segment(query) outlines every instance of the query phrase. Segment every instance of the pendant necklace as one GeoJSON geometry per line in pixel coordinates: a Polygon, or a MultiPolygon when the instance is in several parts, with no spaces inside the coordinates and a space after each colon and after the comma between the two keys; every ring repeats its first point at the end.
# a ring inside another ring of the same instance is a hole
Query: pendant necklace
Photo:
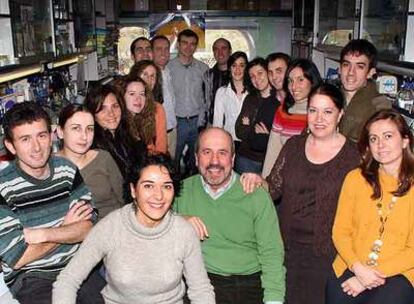
{"type": "Polygon", "coordinates": [[[391,200],[386,211],[387,212],[383,212],[383,208],[382,199],[376,204],[377,212],[380,221],[379,234],[378,238],[375,240],[371,248],[371,252],[368,255],[368,259],[366,263],[369,266],[377,266],[378,264],[377,260],[378,262],[379,255],[381,251],[381,247],[383,246],[383,237],[385,229],[385,225],[392,210],[397,200],[397,196],[392,196],[391,200]]]}

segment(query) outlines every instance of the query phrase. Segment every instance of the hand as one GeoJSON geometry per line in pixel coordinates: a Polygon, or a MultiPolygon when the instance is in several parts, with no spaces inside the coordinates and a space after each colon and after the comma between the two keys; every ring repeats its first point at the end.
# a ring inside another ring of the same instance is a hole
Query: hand
{"type": "Polygon", "coordinates": [[[205,240],[204,239],[209,237],[208,231],[207,228],[203,222],[199,217],[193,216],[184,216],[185,219],[192,225],[201,241],[202,240],[205,240]]]}
{"type": "Polygon", "coordinates": [[[37,244],[47,242],[46,232],[45,229],[41,228],[24,228],[23,231],[25,242],[28,244],[37,244]]]}
{"type": "Polygon", "coordinates": [[[248,117],[247,116],[243,116],[245,117],[242,117],[242,124],[245,125],[249,125],[250,123],[250,121],[248,117]]]}
{"type": "Polygon", "coordinates": [[[269,131],[263,122],[260,122],[255,125],[255,133],[258,134],[267,134],[271,133],[269,131]]]}
{"type": "Polygon", "coordinates": [[[68,225],[77,222],[91,219],[93,210],[92,206],[87,202],[85,201],[79,201],[73,205],[66,214],[62,225],[68,225]]]}
{"type": "Polygon", "coordinates": [[[255,173],[243,173],[240,178],[240,181],[242,185],[243,191],[248,194],[254,192],[258,187],[262,186],[265,182],[265,180],[259,175],[255,173]]]}
{"type": "Polygon", "coordinates": [[[370,289],[375,288],[381,285],[385,284],[385,280],[386,276],[375,269],[364,265],[359,262],[357,262],[352,266],[352,270],[357,278],[360,282],[365,288],[370,289]]]}
{"type": "Polygon", "coordinates": [[[345,293],[353,297],[356,297],[366,289],[357,278],[356,276],[353,276],[341,284],[341,286],[343,289],[344,293],[345,293]]]}

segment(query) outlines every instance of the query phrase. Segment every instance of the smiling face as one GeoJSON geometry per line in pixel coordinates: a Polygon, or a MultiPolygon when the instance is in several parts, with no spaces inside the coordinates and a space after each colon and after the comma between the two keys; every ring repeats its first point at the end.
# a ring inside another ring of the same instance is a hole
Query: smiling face
{"type": "Polygon", "coordinates": [[[311,83],[305,76],[302,69],[303,68],[297,67],[293,69],[292,69],[288,76],[288,88],[290,93],[293,97],[295,101],[295,103],[302,103],[307,101],[309,95],[312,88],[312,84],[311,83]]]}
{"type": "Polygon", "coordinates": [[[250,78],[253,85],[260,93],[264,93],[265,91],[269,90],[270,86],[267,71],[260,65],[255,65],[250,68],[248,72],[250,78]]]}
{"type": "Polygon", "coordinates": [[[234,81],[242,81],[244,77],[244,74],[246,66],[246,61],[241,57],[240,57],[235,60],[230,69],[231,71],[231,76],[234,81]]]}
{"type": "Polygon", "coordinates": [[[114,94],[110,93],[106,97],[103,102],[100,111],[95,114],[95,119],[98,124],[104,129],[108,130],[113,134],[118,127],[121,120],[121,108],[114,94]]]}
{"type": "Polygon", "coordinates": [[[375,68],[369,68],[369,60],[367,56],[363,55],[348,54],[344,56],[344,57],[342,62],[340,66],[340,77],[343,88],[346,93],[354,94],[361,88],[365,87],[368,79],[372,77],[375,72],[375,68]]]}
{"type": "Polygon", "coordinates": [[[213,47],[213,51],[214,57],[219,66],[227,66],[227,62],[231,54],[231,49],[226,41],[222,39],[219,39],[214,42],[213,47]]]}
{"type": "Polygon", "coordinates": [[[398,172],[402,161],[403,149],[407,148],[409,141],[408,137],[403,139],[395,123],[389,119],[382,119],[372,123],[369,129],[369,147],[374,159],[389,172],[398,172]]]}
{"type": "Polygon", "coordinates": [[[233,166],[234,158],[232,151],[232,137],[221,129],[213,128],[206,131],[200,135],[199,144],[199,148],[196,154],[196,161],[200,174],[206,183],[210,186],[212,190],[216,190],[225,185],[230,179],[233,166]]]}
{"type": "Polygon", "coordinates": [[[157,72],[156,68],[152,65],[148,65],[142,72],[139,76],[142,78],[150,89],[151,90],[153,90],[156,82],[157,80],[157,72]]]}
{"type": "Polygon", "coordinates": [[[274,88],[278,91],[283,90],[283,83],[285,75],[287,68],[287,63],[282,59],[277,59],[268,63],[268,76],[269,80],[274,88]]]}
{"type": "Polygon", "coordinates": [[[327,138],[332,136],[336,133],[336,129],[339,122],[343,114],[343,111],[338,109],[335,104],[329,96],[320,94],[316,94],[309,100],[308,115],[307,113],[308,126],[311,133],[314,137],[319,138],[327,138]]]}
{"type": "Polygon", "coordinates": [[[126,105],[127,110],[132,113],[135,114],[141,113],[141,112],[145,106],[146,103],[146,99],[145,88],[142,82],[135,81],[128,84],[124,97],[126,105]]]}
{"type": "Polygon", "coordinates": [[[174,197],[174,191],[173,182],[168,171],[165,167],[157,165],[150,165],[142,170],[140,178],[135,185],[131,183],[130,187],[132,196],[135,200],[137,205],[137,211],[136,215],[138,222],[147,227],[155,227],[160,223],[170,208],[174,197]]]}
{"type": "Polygon", "coordinates": [[[88,152],[92,144],[94,135],[94,120],[92,114],[88,112],[79,111],[75,113],[66,121],[63,129],[60,127],[57,128],[59,138],[63,139],[64,143],[64,149],[79,155],[83,155],[88,152]]]}
{"type": "Polygon", "coordinates": [[[12,141],[5,140],[5,145],[10,152],[17,157],[20,168],[30,176],[37,177],[43,176],[48,167],[47,162],[50,156],[52,143],[51,134],[48,129],[45,120],[41,119],[31,123],[27,123],[17,126],[12,129],[12,141]]]}

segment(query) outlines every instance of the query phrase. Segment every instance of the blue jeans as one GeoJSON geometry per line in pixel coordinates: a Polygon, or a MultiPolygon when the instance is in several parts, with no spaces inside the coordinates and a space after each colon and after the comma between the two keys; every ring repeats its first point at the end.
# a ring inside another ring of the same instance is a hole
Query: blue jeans
{"type": "Polygon", "coordinates": [[[198,116],[191,116],[193,117],[185,118],[177,117],[177,136],[176,147],[175,160],[176,168],[180,169],[180,164],[183,152],[186,145],[188,146],[187,155],[188,157],[184,158],[185,167],[187,171],[191,171],[195,170],[195,145],[198,135],[198,116]]]}
{"type": "Polygon", "coordinates": [[[255,161],[250,159],[243,156],[237,155],[235,163],[235,171],[241,175],[241,174],[246,172],[255,173],[261,175],[263,164],[262,162],[255,161]]]}

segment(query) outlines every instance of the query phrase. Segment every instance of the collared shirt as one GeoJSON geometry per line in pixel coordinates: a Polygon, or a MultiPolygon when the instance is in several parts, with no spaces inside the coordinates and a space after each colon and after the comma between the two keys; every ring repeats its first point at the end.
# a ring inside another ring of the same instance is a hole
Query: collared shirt
{"type": "Polygon", "coordinates": [[[217,63],[208,71],[208,87],[207,91],[208,95],[209,113],[209,122],[211,123],[213,120],[215,101],[216,94],[218,89],[223,86],[228,84],[230,81],[230,70],[226,70],[224,71],[220,70],[217,63]]]}
{"type": "Polygon", "coordinates": [[[240,100],[236,94],[231,87],[231,83],[226,86],[224,86],[218,89],[216,94],[215,101],[213,121],[213,126],[223,128],[227,131],[232,135],[233,140],[240,140],[235,133],[235,125],[238,117],[241,111],[244,100],[248,94],[247,89],[242,95],[240,100]]]}
{"type": "Polygon", "coordinates": [[[203,187],[205,191],[209,196],[215,200],[217,199],[225,193],[233,185],[237,178],[237,173],[236,175],[234,171],[232,171],[230,180],[224,185],[217,190],[218,191],[213,191],[210,186],[206,183],[201,175],[200,176],[203,187]]]}
{"type": "Polygon", "coordinates": [[[177,117],[186,117],[199,116],[198,124],[201,125],[203,124],[208,105],[206,103],[205,93],[206,85],[206,81],[208,66],[202,62],[194,58],[190,64],[185,65],[180,62],[178,56],[169,62],[167,66],[170,71],[173,89],[175,97],[175,113],[177,117]]]}
{"type": "Polygon", "coordinates": [[[166,66],[162,71],[162,80],[163,102],[163,106],[166,114],[167,126],[167,130],[171,129],[176,128],[177,124],[177,122],[175,112],[175,97],[174,95],[172,83],[170,70],[166,66]]]}

